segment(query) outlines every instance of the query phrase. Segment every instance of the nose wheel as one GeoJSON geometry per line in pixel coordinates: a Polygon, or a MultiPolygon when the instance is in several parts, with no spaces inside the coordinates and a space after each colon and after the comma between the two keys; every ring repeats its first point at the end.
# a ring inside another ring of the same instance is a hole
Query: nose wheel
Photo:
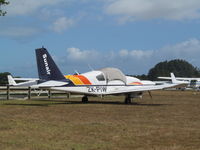
{"type": "Polygon", "coordinates": [[[88,101],[88,97],[87,96],[83,96],[82,99],[82,100],[83,103],[87,103],[88,101]]]}

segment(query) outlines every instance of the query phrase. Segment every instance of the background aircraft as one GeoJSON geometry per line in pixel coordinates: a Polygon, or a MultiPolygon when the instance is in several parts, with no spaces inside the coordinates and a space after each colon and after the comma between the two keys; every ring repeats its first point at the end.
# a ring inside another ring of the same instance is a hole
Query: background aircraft
{"type": "Polygon", "coordinates": [[[8,84],[11,86],[24,87],[26,87],[31,86],[37,84],[39,80],[39,78],[14,78],[10,75],[7,76],[8,80],[8,84]],[[15,82],[17,81],[20,81],[20,83],[15,82]]]}
{"type": "MultiPolygon", "coordinates": [[[[190,88],[196,89],[200,89],[200,78],[194,78],[180,77],[176,77],[176,80],[181,81],[182,83],[182,81],[188,84],[187,87],[190,88]]],[[[163,79],[170,80],[173,78],[169,77],[158,77],[159,79],[163,79]]]]}
{"type": "Polygon", "coordinates": [[[88,96],[95,96],[118,95],[125,95],[125,103],[131,103],[131,99],[134,98],[141,97],[143,92],[147,91],[156,90],[173,87],[175,86],[182,85],[182,82],[177,81],[173,76],[172,79],[172,83],[167,83],[160,85],[155,85],[155,83],[151,81],[142,81],[136,78],[124,75],[119,69],[115,68],[105,68],[98,70],[92,71],[77,75],[70,75],[64,76],[59,69],[48,52],[45,48],[36,49],[36,57],[37,61],[38,73],[39,77],[38,84],[31,86],[33,88],[50,89],[54,90],[65,91],[71,93],[83,94],[82,102],[88,102],[88,96]]]}

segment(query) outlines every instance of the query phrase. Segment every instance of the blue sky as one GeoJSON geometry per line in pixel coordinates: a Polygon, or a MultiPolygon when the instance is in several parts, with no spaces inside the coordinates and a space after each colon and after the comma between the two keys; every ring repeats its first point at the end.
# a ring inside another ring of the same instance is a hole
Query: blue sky
{"type": "Polygon", "coordinates": [[[200,68],[200,9],[200,0],[176,0],[172,1],[151,0],[77,0],[42,0],[38,1],[32,0],[10,0],[10,5],[3,7],[9,13],[4,17],[0,17],[0,48],[1,52],[0,59],[0,72],[11,72],[14,76],[31,77],[37,77],[37,71],[35,59],[35,49],[43,46],[47,48],[64,74],[73,74],[75,69],[80,72],[85,72],[89,71],[91,67],[97,69],[104,67],[116,67],[122,70],[126,74],[146,74],[150,68],[161,61],[176,59],[185,59],[195,66],[200,68]]]}

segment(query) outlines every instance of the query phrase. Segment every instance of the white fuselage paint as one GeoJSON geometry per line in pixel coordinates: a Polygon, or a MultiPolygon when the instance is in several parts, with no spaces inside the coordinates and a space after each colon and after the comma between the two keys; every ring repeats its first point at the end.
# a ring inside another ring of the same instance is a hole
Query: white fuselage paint
{"type": "Polygon", "coordinates": [[[106,80],[102,81],[102,80],[100,81],[96,78],[97,76],[102,74],[102,72],[100,71],[92,71],[90,72],[89,72],[81,74],[82,75],[88,79],[92,84],[93,85],[78,85],[74,86],[58,87],[52,87],[51,89],[55,90],[66,91],[70,91],[73,93],[80,93],[88,95],[107,95],[110,93],[118,93],[119,91],[123,91],[121,92],[124,93],[124,91],[128,91],[131,89],[135,89],[135,90],[139,87],[144,86],[144,91],[145,89],[145,87],[154,86],[155,86],[155,83],[151,81],[145,80],[141,80],[137,78],[128,76],[126,76],[126,83],[120,80],[115,80],[107,82],[106,80]],[[134,84],[135,82],[135,86],[134,84]]]}

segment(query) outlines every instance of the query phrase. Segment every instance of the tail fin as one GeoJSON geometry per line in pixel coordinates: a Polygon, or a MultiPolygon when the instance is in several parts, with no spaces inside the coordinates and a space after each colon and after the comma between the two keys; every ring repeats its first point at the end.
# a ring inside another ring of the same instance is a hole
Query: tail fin
{"type": "Polygon", "coordinates": [[[172,82],[174,84],[178,83],[177,79],[175,77],[174,73],[170,73],[172,82]]]}
{"type": "Polygon", "coordinates": [[[12,86],[18,85],[17,84],[11,75],[9,75],[7,76],[8,80],[8,84],[12,86]]]}
{"type": "Polygon", "coordinates": [[[42,80],[47,80],[45,81],[52,80],[65,80],[65,77],[64,76],[59,69],[52,58],[48,52],[45,48],[38,48],[40,49],[36,49],[36,56],[38,71],[39,79],[42,80]]]}

